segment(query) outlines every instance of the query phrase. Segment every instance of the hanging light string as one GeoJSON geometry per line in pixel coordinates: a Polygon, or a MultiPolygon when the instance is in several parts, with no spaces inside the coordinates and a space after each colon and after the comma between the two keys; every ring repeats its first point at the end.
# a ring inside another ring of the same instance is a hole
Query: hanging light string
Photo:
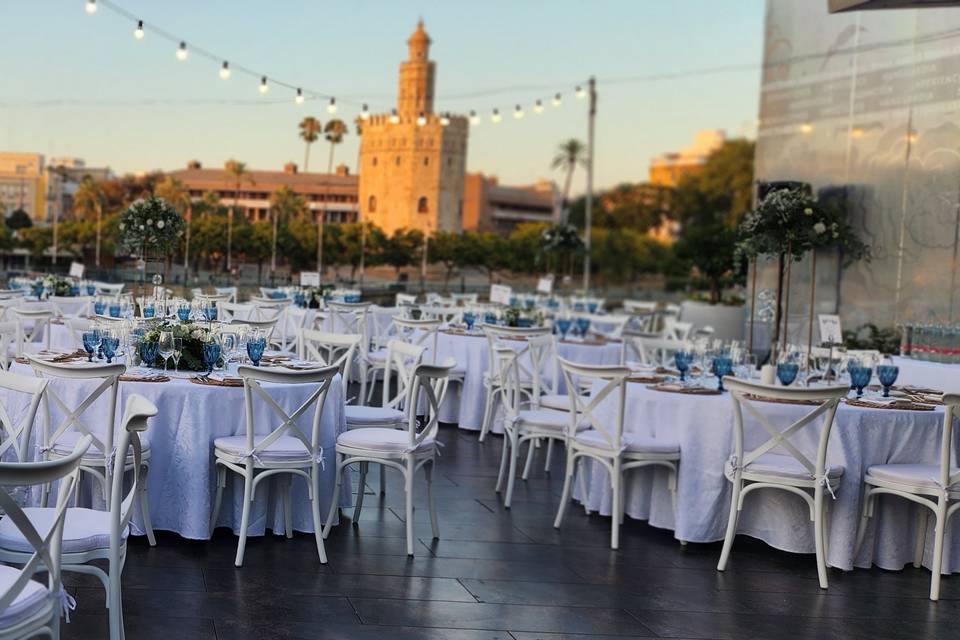
{"type": "MultiPolygon", "coordinates": [[[[220,80],[229,80],[236,72],[259,81],[257,85],[260,95],[267,95],[272,87],[281,87],[293,91],[295,104],[303,104],[307,99],[327,101],[327,112],[333,114],[337,111],[338,99],[335,95],[305,87],[279,79],[271,75],[237,63],[224,56],[215,53],[148,21],[120,6],[111,0],[85,0],[85,12],[90,15],[95,15],[101,7],[131,22],[135,26],[133,34],[137,41],[157,37],[173,44],[176,60],[186,62],[194,55],[216,63],[220,80]]],[[[482,116],[486,114],[495,125],[503,120],[499,106],[485,109],[471,109],[466,117],[472,125],[480,124],[482,116]]],[[[553,92],[549,98],[537,98],[531,106],[531,111],[536,115],[543,114],[545,101],[556,107],[562,106],[562,92],[553,92]]],[[[359,117],[365,121],[370,117],[368,102],[340,98],[340,102],[360,107],[359,117]]],[[[520,87],[508,87],[474,93],[472,97],[497,94],[514,90],[520,87]]],[[[442,126],[448,126],[453,115],[449,110],[435,114],[442,126]]],[[[522,104],[515,104],[513,111],[514,119],[519,120],[525,115],[522,104]]],[[[390,109],[388,121],[397,124],[400,120],[395,109],[390,109]]],[[[423,126],[428,121],[427,114],[420,113],[415,121],[423,126]]],[[[583,98],[585,93],[581,85],[576,85],[574,92],[575,97],[583,98]]],[[[453,100],[471,96],[471,94],[461,94],[448,97],[453,100]]]]}

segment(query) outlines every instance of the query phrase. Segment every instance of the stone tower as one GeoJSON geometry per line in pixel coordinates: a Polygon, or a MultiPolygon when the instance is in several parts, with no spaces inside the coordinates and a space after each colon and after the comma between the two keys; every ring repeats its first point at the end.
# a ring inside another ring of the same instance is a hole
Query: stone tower
{"type": "Polygon", "coordinates": [[[400,228],[415,229],[430,233],[440,230],[457,232],[461,230],[468,124],[466,117],[433,113],[433,106],[436,66],[429,58],[430,39],[421,20],[408,40],[408,59],[401,63],[397,107],[394,113],[373,115],[362,124],[360,159],[359,196],[362,219],[375,224],[389,234],[400,228]]]}

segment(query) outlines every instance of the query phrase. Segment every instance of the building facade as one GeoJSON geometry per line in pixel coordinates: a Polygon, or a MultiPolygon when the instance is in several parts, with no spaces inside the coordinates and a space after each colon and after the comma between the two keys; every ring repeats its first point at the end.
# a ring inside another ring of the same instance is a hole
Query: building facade
{"type": "Polygon", "coordinates": [[[649,182],[656,185],[673,187],[677,186],[683,177],[700,173],[709,155],[723,144],[726,138],[725,132],[721,130],[702,130],[697,132],[692,145],[677,152],[667,152],[651,160],[649,170],[649,182]]]}
{"type": "Polygon", "coordinates": [[[375,224],[389,234],[400,228],[420,230],[429,234],[438,230],[458,232],[462,229],[468,126],[466,117],[434,113],[434,97],[436,64],[429,59],[430,39],[421,21],[408,41],[408,59],[401,63],[397,107],[392,113],[372,115],[362,123],[360,154],[359,204],[364,220],[375,224]]]}
{"type": "Polygon", "coordinates": [[[5,217],[19,209],[25,211],[32,220],[40,222],[46,219],[46,181],[44,159],[43,155],[31,153],[0,153],[0,213],[5,217]]]}
{"type": "Polygon", "coordinates": [[[351,174],[345,165],[338,166],[335,173],[300,173],[295,163],[287,163],[282,171],[250,170],[248,177],[242,180],[237,195],[235,177],[227,171],[227,164],[222,169],[204,168],[198,161],[190,161],[186,169],[168,172],[168,175],[182,182],[193,200],[200,200],[205,193],[215,193],[225,205],[233,206],[235,197],[246,218],[252,221],[268,219],[273,194],[285,186],[305,199],[313,221],[318,221],[322,213],[325,222],[332,223],[353,222],[357,220],[358,211],[357,192],[357,177],[351,174]]]}
{"type": "Polygon", "coordinates": [[[524,223],[538,223],[555,224],[559,222],[562,200],[562,196],[553,181],[541,180],[533,185],[525,186],[501,186],[496,176],[486,176],[481,173],[466,174],[464,187],[462,227],[464,231],[490,231],[508,235],[517,225],[524,223]]]}

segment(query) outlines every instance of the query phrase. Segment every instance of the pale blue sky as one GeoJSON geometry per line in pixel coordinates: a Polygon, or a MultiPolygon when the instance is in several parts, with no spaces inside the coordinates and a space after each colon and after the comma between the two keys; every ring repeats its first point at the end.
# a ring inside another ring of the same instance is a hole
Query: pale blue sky
{"type": "MultiPolygon", "coordinates": [[[[502,182],[523,183],[547,175],[554,146],[566,137],[586,137],[586,102],[573,99],[573,85],[594,73],[598,78],[597,183],[601,186],[644,179],[651,156],[689,144],[698,128],[722,128],[737,136],[756,120],[760,69],[640,83],[604,84],[604,80],[727,65],[760,65],[764,2],[757,0],[361,0],[335,2],[312,0],[114,0],[117,4],[146,21],[147,37],[136,42],[132,24],[103,7],[93,16],[85,15],[84,0],[1,1],[0,58],[4,61],[0,95],[0,150],[86,158],[89,165],[108,165],[118,172],[179,168],[194,157],[213,167],[233,156],[261,169],[277,168],[289,159],[301,163],[304,150],[296,135],[296,124],[304,114],[327,119],[324,101],[295,106],[292,92],[275,86],[264,100],[256,90],[257,81],[236,72],[225,82],[217,77],[218,65],[193,53],[185,63],[175,60],[174,45],[150,33],[152,23],[230,60],[295,84],[382,107],[394,103],[399,62],[406,56],[405,40],[421,15],[434,42],[430,56],[438,62],[437,110],[488,112],[498,106],[506,118],[494,127],[488,118],[470,134],[468,168],[500,176],[502,182]],[[563,106],[535,117],[529,109],[536,97],[548,99],[554,87],[564,94],[563,106]],[[466,99],[455,96],[502,87],[517,87],[499,94],[466,99]],[[517,101],[527,108],[527,116],[517,123],[510,115],[517,101]]],[[[356,135],[337,149],[337,159],[355,165],[356,135]]],[[[342,104],[337,116],[352,122],[357,108],[342,104]]],[[[326,150],[318,145],[313,154],[317,170],[325,164],[326,150]]]]}

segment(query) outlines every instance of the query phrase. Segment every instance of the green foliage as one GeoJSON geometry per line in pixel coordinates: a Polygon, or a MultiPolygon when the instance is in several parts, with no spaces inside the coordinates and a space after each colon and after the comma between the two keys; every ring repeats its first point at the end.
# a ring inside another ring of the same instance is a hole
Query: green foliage
{"type": "Polygon", "coordinates": [[[32,221],[26,211],[18,208],[9,215],[6,220],[6,227],[13,231],[16,231],[20,229],[32,227],[33,226],[32,221]]]}
{"type": "Polygon", "coordinates": [[[737,235],[724,221],[718,220],[711,223],[693,226],[686,228],[674,247],[677,258],[690,264],[695,270],[695,275],[703,280],[709,291],[709,303],[714,304],[720,303],[724,287],[734,284],[736,273],[734,269],[734,257],[737,235]]]}
{"type": "Polygon", "coordinates": [[[877,350],[884,354],[891,355],[899,353],[902,336],[900,328],[891,327],[879,328],[870,322],[852,330],[843,331],[844,343],[848,349],[865,350],[877,350]]]}
{"type": "MultiPolygon", "coordinates": [[[[161,332],[172,332],[174,338],[179,338],[183,340],[183,347],[178,368],[182,370],[195,371],[206,371],[207,367],[203,364],[202,343],[210,340],[211,334],[209,329],[195,322],[177,323],[163,321],[154,326],[150,331],[145,334],[143,340],[147,342],[159,342],[161,332]]],[[[144,366],[162,366],[163,360],[158,354],[156,362],[143,362],[144,366]]]]}
{"type": "Polygon", "coordinates": [[[143,200],[136,201],[121,214],[118,226],[121,246],[128,251],[141,252],[154,248],[164,255],[171,253],[179,244],[186,227],[184,217],[166,201],[155,196],[151,196],[143,200]]]}
{"type": "Polygon", "coordinates": [[[398,229],[384,243],[381,252],[382,263],[394,267],[398,274],[403,267],[413,264],[420,255],[423,244],[423,234],[417,230],[398,229]]]}
{"type": "Polygon", "coordinates": [[[27,249],[35,259],[42,256],[47,248],[52,247],[52,226],[45,226],[43,227],[32,227],[19,230],[19,242],[20,246],[27,249]]]}

